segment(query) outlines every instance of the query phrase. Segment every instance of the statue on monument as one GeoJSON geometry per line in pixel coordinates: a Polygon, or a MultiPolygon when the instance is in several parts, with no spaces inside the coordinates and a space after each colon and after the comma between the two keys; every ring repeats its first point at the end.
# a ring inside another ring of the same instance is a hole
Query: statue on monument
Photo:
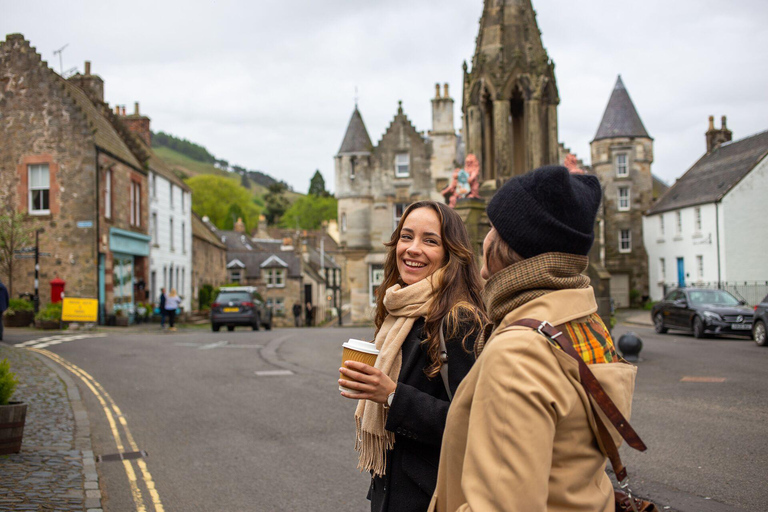
{"type": "Polygon", "coordinates": [[[458,168],[454,171],[451,182],[448,186],[440,192],[446,199],[451,208],[455,208],[457,200],[463,198],[480,198],[479,193],[479,172],[480,168],[478,160],[474,154],[468,154],[465,159],[464,168],[458,168]]]}

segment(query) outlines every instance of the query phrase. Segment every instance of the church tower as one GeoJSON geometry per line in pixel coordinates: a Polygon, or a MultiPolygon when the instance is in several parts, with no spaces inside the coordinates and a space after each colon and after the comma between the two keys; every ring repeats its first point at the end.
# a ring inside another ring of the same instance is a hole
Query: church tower
{"type": "Polygon", "coordinates": [[[463,94],[464,134],[466,142],[466,152],[475,154],[480,161],[483,189],[495,190],[501,183],[511,177],[523,174],[539,166],[558,163],[557,116],[558,95],[553,64],[543,46],[531,0],[485,0],[470,73],[464,62],[464,89],[463,94]]]}

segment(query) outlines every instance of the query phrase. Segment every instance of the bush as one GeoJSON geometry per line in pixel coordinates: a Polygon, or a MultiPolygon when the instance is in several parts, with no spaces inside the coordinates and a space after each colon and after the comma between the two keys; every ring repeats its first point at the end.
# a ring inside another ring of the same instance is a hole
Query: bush
{"type": "Polygon", "coordinates": [[[10,371],[10,365],[7,359],[3,359],[0,363],[0,405],[8,405],[9,401],[15,390],[18,382],[14,373],[10,371]]]}
{"type": "Polygon", "coordinates": [[[9,308],[15,311],[33,311],[34,307],[31,301],[24,299],[18,299],[12,298],[9,302],[9,308]]]}
{"type": "Polygon", "coordinates": [[[209,309],[210,305],[214,298],[214,289],[212,285],[208,284],[203,284],[200,288],[198,295],[198,300],[199,304],[198,309],[201,310],[209,309]]]}
{"type": "Polygon", "coordinates": [[[62,313],[62,301],[57,303],[53,303],[46,305],[46,307],[40,310],[35,316],[35,320],[40,322],[47,321],[60,321],[62,313]]]}

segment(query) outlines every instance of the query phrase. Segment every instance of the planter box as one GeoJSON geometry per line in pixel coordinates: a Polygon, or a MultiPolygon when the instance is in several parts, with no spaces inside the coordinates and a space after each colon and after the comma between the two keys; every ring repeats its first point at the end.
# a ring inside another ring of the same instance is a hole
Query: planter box
{"type": "Polygon", "coordinates": [[[5,327],[27,327],[34,322],[34,311],[16,311],[13,315],[9,315],[6,313],[3,317],[3,323],[5,327]]]}
{"type": "Polygon", "coordinates": [[[115,325],[118,326],[127,327],[129,324],[129,318],[126,316],[116,316],[115,319],[115,325]]]}
{"type": "Polygon", "coordinates": [[[39,329],[50,330],[56,330],[60,329],[60,322],[53,320],[47,320],[45,321],[35,321],[35,327],[39,329]]]}
{"type": "Polygon", "coordinates": [[[26,415],[27,405],[23,403],[15,402],[10,402],[9,405],[0,406],[0,455],[14,454],[20,452],[26,415]]]}

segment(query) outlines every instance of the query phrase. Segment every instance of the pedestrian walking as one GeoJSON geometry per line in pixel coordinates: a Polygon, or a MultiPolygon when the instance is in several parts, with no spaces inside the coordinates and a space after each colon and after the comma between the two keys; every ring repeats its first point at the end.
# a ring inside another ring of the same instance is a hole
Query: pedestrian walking
{"type": "Polygon", "coordinates": [[[294,302],[293,307],[292,305],[292,310],[295,322],[295,327],[299,327],[300,325],[300,319],[302,310],[301,306],[298,302],[294,302]]]}
{"type": "Polygon", "coordinates": [[[313,308],[312,303],[308,301],[306,304],[305,309],[305,325],[309,327],[313,325],[312,321],[313,313],[313,308]]]}
{"type": "Polygon", "coordinates": [[[338,384],[355,392],[341,392],[344,397],[358,400],[355,417],[357,427],[356,446],[359,458],[358,468],[371,473],[372,479],[368,494],[372,511],[420,512],[425,510],[435,487],[440,444],[451,397],[474,362],[473,346],[485,323],[481,293],[481,282],[469,237],[460,216],[446,205],[430,201],[422,201],[413,204],[405,211],[390,241],[384,268],[384,281],[377,293],[375,321],[376,330],[375,341],[379,354],[374,366],[347,360],[338,384]],[[447,353],[447,362],[442,356],[444,349],[447,353]]]}
{"type": "Polygon", "coordinates": [[[0,341],[4,340],[3,339],[3,317],[4,311],[8,309],[10,299],[8,290],[4,284],[0,280],[0,341]]]}
{"type": "Polygon", "coordinates": [[[571,174],[565,167],[548,166],[508,180],[486,207],[491,228],[483,243],[484,263],[481,273],[486,280],[484,297],[493,330],[476,343],[478,358],[455,397],[446,422],[436,489],[429,511],[588,511],[614,512],[614,491],[605,470],[607,456],[598,442],[593,409],[581,383],[577,359],[565,352],[555,340],[517,322],[527,318],[550,323],[563,333],[557,339],[571,338],[575,350],[611,397],[622,414],[628,419],[637,369],[618,356],[607,328],[598,316],[594,293],[585,275],[595,219],[601,199],[601,187],[596,176],[571,174]]]}
{"type": "Polygon", "coordinates": [[[166,306],[166,301],[165,288],[161,288],[161,293],[159,299],[159,310],[161,318],[161,329],[165,328],[166,315],[165,304],[166,306]]]}
{"type": "Polygon", "coordinates": [[[176,331],[175,322],[177,308],[178,308],[181,302],[181,297],[177,293],[175,289],[171,289],[171,290],[168,296],[165,300],[165,311],[168,316],[169,320],[169,331],[176,331]]]}

